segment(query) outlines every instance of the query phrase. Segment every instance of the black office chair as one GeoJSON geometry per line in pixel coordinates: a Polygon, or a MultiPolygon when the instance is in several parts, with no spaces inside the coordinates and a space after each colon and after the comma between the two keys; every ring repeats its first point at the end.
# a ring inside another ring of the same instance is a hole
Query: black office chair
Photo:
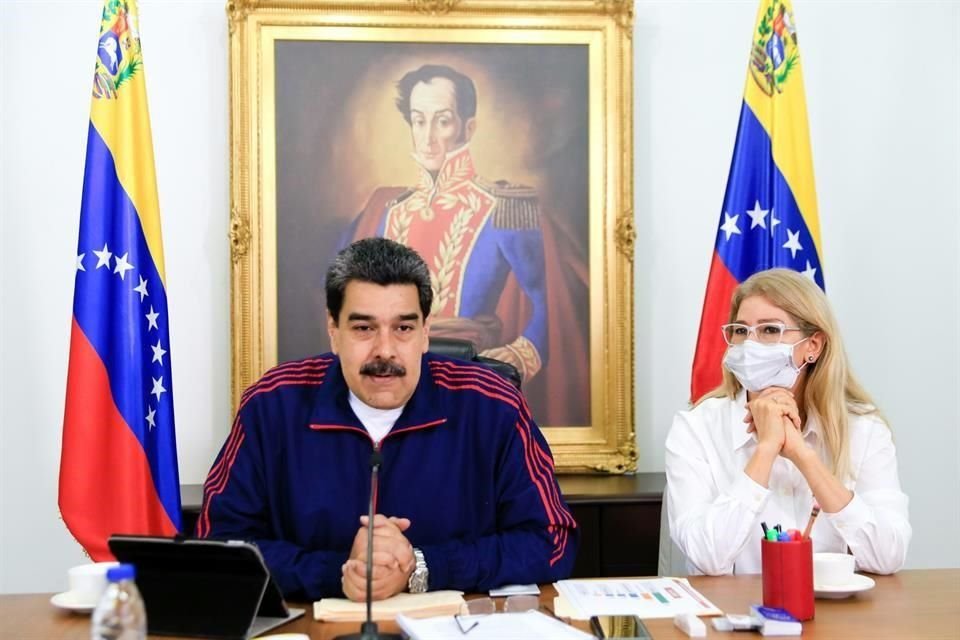
{"type": "Polygon", "coordinates": [[[479,355],[474,344],[469,340],[445,337],[430,337],[429,351],[433,353],[483,365],[499,374],[519,390],[521,389],[522,377],[517,368],[509,363],[479,355]]]}

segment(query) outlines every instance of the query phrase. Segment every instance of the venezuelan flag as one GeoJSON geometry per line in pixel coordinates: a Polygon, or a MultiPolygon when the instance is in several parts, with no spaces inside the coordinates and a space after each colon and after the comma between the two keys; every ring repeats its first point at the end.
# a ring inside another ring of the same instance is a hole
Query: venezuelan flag
{"type": "Polygon", "coordinates": [[[136,0],[105,0],[100,23],[82,196],[59,485],[59,508],[67,527],[95,561],[111,558],[106,542],[111,533],[174,535],[180,527],[180,502],[173,406],[168,314],[159,211],[136,0]]]}
{"type": "Polygon", "coordinates": [[[790,0],[761,0],[754,30],[744,96],[733,155],[709,274],[692,372],[691,397],[694,401],[721,383],[721,359],[726,347],[719,327],[727,322],[732,295],[737,285],[755,272],[775,267],[791,268],[801,272],[823,288],[822,253],[801,62],[792,7],[790,0]]]}

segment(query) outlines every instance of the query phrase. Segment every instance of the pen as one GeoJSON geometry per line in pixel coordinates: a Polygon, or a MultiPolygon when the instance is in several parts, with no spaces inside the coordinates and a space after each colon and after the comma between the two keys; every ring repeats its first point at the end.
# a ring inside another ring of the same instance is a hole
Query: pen
{"type": "Polygon", "coordinates": [[[814,502],[810,517],[807,524],[802,536],[803,540],[809,538],[810,533],[815,520],[820,512],[820,508],[817,502],[814,502]]]}
{"type": "Polygon", "coordinates": [[[768,528],[765,522],[760,522],[763,531],[764,537],[765,538],[766,538],[768,530],[768,528]]]}

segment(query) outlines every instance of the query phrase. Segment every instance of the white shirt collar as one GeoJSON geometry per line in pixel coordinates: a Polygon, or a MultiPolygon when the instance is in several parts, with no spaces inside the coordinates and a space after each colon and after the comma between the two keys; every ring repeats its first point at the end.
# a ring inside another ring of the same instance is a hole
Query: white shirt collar
{"type": "Polygon", "coordinates": [[[379,443],[391,429],[403,411],[404,406],[393,409],[379,409],[366,404],[350,390],[349,395],[349,404],[356,415],[375,443],[379,443]]]}

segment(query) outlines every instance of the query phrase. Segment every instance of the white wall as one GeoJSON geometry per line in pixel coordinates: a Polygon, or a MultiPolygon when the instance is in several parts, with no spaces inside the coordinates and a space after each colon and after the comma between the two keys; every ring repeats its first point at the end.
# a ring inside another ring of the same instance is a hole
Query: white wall
{"type": "MultiPolygon", "coordinates": [[[[960,529],[960,236],[960,46],[960,2],[819,2],[796,0],[822,226],[827,285],[857,371],[890,417],[899,448],[902,483],[910,497],[915,535],[908,560],[909,567],[960,566],[960,549],[943,543],[943,532],[960,529]]],[[[57,517],[56,490],[74,266],[93,50],[100,0],[0,2],[0,354],[0,592],[56,591],[65,587],[64,570],[84,557],[57,517]]],[[[733,145],[756,2],[637,2],[635,35],[637,428],[643,471],[663,470],[663,443],[673,413],[685,403],[705,281],[733,145]]],[[[141,20],[164,232],[176,391],[177,434],[182,482],[200,483],[229,425],[229,329],[227,36],[223,2],[141,1],[141,20]]]]}
{"type": "MultiPolygon", "coordinates": [[[[58,518],[57,486],[79,214],[93,66],[101,1],[13,2],[0,0],[0,123],[0,405],[0,592],[58,591],[66,588],[65,568],[84,561],[83,553],[58,518]]],[[[181,482],[201,483],[230,425],[228,197],[229,187],[227,36],[224,2],[162,1],[140,0],[141,26],[161,211],[174,363],[175,407],[181,482]]]]}

